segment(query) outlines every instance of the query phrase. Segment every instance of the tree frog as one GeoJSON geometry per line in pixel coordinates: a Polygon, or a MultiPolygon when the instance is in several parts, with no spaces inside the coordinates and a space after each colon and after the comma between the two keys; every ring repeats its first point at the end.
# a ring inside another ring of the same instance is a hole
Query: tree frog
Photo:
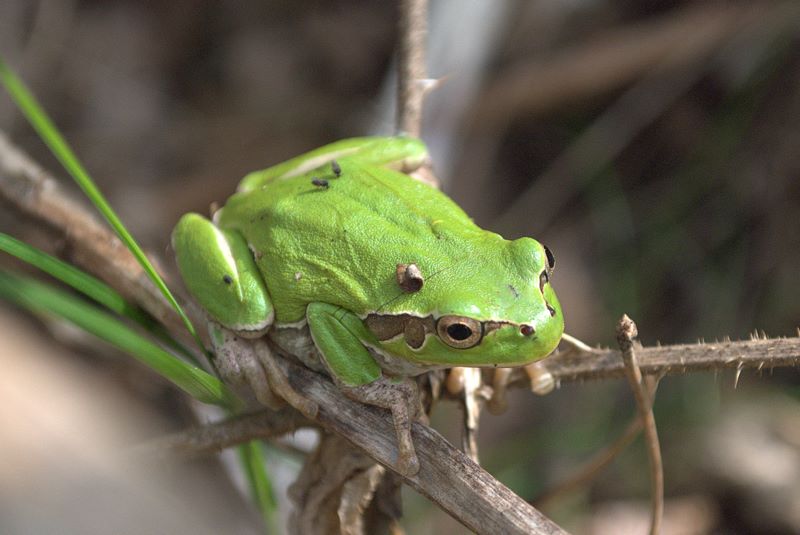
{"type": "Polygon", "coordinates": [[[548,355],[560,341],[564,325],[560,304],[550,283],[555,261],[550,251],[531,237],[509,240],[477,226],[447,195],[411,176],[430,162],[423,142],[409,137],[367,137],[342,140],[245,177],[232,197],[209,220],[195,213],[183,215],[171,236],[179,269],[189,291],[209,315],[220,374],[251,386],[259,400],[273,407],[279,396],[309,416],[315,415],[317,405],[294,391],[275,363],[274,350],[293,356],[312,369],[328,374],[349,398],[391,410],[398,439],[398,471],[413,476],[419,468],[409,430],[420,406],[412,377],[432,369],[457,366],[504,367],[524,365],[548,355]]]}

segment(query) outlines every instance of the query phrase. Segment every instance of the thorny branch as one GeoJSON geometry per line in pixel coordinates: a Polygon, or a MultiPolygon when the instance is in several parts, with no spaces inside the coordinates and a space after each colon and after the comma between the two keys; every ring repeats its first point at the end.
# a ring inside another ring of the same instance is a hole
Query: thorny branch
{"type": "MultiPolygon", "coordinates": [[[[688,373],[729,369],[740,373],[743,369],[768,370],[778,367],[793,367],[800,364],[800,337],[786,338],[754,337],[746,341],[718,341],[706,343],[654,346],[637,349],[637,356],[640,369],[643,375],[684,375],[688,373]]],[[[590,351],[565,351],[554,355],[545,361],[548,370],[558,383],[599,379],[624,378],[625,367],[618,350],[606,349],[595,349],[590,351]]],[[[516,386],[528,386],[529,379],[521,370],[515,370],[510,381],[516,386]]]]}

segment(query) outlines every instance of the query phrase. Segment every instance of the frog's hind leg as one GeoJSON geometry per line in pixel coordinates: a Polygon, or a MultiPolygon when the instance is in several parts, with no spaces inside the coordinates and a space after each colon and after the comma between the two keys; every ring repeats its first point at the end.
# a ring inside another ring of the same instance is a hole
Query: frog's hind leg
{"type": "Polygon", "coordinates": [[[279,410],[285,403],[270,386],[268,377],[258,357],[253,340],[239,337],[232,331],[223,327],[214,321],[209,321],[208,327],[214,349],[215,358],[214,365],[219,375],[234,388],[238,395],[244,399],[250,399],[254,396],[259,403],[275,410],[279,410]]]}
{"type": "Polygon", "coordinates": [[[364,343],[374,339],[363,323],[355,314],[340,307],[323,303],[310,303],[307,308],[307,318],[312,336],[326,366],[344,394],[357,401],[390,410],[398,440],[398,457],[397,470],[408,475],[415,475],[420,468],[411,437],[411,423],[419,414],[419,398],[416,383],[409,379],[397,380],[385,377],[364,343]]]}
{"type": "Polygon", "coordinates": [[[245,399],[255,397],[258,402],[274,410],[278,410],[287,403],[295,408],[308,418],[314,419],[318,411],[318,405],[300,394],[291,386],[285,374],[276,361],[273,353],[264,338],[252,339],[242,338],[232,331],[210,320],[209,330],[214,348],[215,356],[214,364],[220,376],[237,391],[240,396],[245,399]]]}
{"type": "Polygon", "coordinates": [[[278,395],[309,419],[314,419],[318,412],[318,404],[299,393],[292,387],[283,371],[277,362],[274,354],[265,340],[263,338],[253,341],[256,354],[261,364],[266,372],[266,377],[271,391],[278,395]]]}
{"type": "Polygon", "coordinates": [[[406,173],[411,173],[429,162],[427,149],[421,140],[409,137],[361,137],[342,140],[321,147],[266,169],[250,173],[239,184],[238,191],[242,192],[251,191],[263,186],[273,180],[314,173],[323,176],[330,175],[331,179],[339,178],[343,172],[346,176],[348,161],[364,166],[388,167],[406,173]]]}
{"type": "Polygon", "coordinates": [[[212,318],[210,331],[216,354],[215,365],[223,379],[240,386],[245,383],[251,388],[259,402],[273,408],[281,405],[278,395],[307,416],[313,418],[318,410],[316,404],[302,397],[291,387],[263,338],[273,321],[274,311],[266,286],[253,256],[245,240],[238,232],[220,229],[210,221],[196,214],[187,214],[180,220],[173,233],[173,245],[182,277],[190,292],[212,318]]]}
{"type": "Polygon", "coordinates": [[[199,215],[190,213],[183,216],[173,231],[172,242],[180,272],[185,284],[192,295],[215,321],[245,337],[262,336],[270,326],[274,317],[274,310],[263,279],[253,256],[245,240],[237,231],[219,229],[214,223],[199,215]]]}

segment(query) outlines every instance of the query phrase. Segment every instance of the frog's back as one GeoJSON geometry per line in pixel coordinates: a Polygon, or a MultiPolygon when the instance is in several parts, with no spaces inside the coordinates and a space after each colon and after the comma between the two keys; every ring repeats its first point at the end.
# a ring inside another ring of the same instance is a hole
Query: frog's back
{"type": "Polygon", "coordinates": [[[338,179],[332,171],[270,180],[257,189],[234,195],[219,214],[218,225],[238,230],[248,242],[264,275],[276,312],[278,323],[290,323],[303,320],[307,303],[321,301],[339,305],[362,316],[381,307],[402,308],[404,299],[414,298],[403,294],[395,279],[397,264],[417,263],[426,278],[472,255],[476,242],[501,238],[477,227],[453,201],[437,190],[402,173],[343,161],[338,179]],[[458,236],[473,236],[479,239],[458,239],[458,236]]]}

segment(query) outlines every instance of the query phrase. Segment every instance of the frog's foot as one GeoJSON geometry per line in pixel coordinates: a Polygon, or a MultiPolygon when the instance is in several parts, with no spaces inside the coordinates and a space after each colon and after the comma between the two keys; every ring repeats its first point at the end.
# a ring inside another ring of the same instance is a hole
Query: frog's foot
{"type": "Polygon", "coordinates": [[[372,382],[355,387],[341,386],[344,394],[357,401],[387,409],[391,411],[398,440],[398,450],[397,471],[407,476],[413,476],[419,472],[419,461],[415,451],[411,435],[411,423],[419,417],[420,412],[419,392],[416,384],[412,379],[395,380],[384,376],[372,382]]]}
{"type": "Polygon", "coordinates": [[[547,368],[546,363],[541,361],[537,361],[523,367],[529,379],[531,391],[535,394],[542,396],[548,394],[554,390],[556,382],[552,374],[547,368]]]}
{"type": "Polygon", "coordinates": [[[492,392],[487,402],[487,408],[491,414],[502,414],[508,409],[507,390],[507,386],[513,370],[512,368],[496,368],[492,377],[492,392]]]}
{"type": "Polygon", "coordinates": [[[317,403],[305,397],[299,393],[292,387],[283,371],[277,362],[274,354],[267,344],[265,340],[261,339],[253,340],[253,346],[256,354],[261,365],[266,372],[265,377],[270,391],[278,395],[293,407],[300,411],[303,415],[310,419],[315,419],[319,408],[317,403]]]}
{"type": "Polygon", "coordinates": [[[232,386],[240,396],[246,398],[254,396],[259,403],[276,411],[285,405],[284,400],[277,396],[270,387],[267,375],[258,358],[252,340],[241,338],[231,331],[211,322],[208,327],[214,343],[215,355],[214,365],[223,381],[232,386]]]}
{"type": "Polygon", "coordinates": [[[283,372],[277,363],[272,352],[264,339],[247,339],[213,322],[209,322],[209,329],[216,354],[215,365],[219,374],[225,382],[234,387],[243,397],[254,396],[258,402],[274,410],[278,410],[288,402],[305,416],[312,419],[316,416],[318,409],[317,404],[301,395],[292,388],[283,372]]]}

